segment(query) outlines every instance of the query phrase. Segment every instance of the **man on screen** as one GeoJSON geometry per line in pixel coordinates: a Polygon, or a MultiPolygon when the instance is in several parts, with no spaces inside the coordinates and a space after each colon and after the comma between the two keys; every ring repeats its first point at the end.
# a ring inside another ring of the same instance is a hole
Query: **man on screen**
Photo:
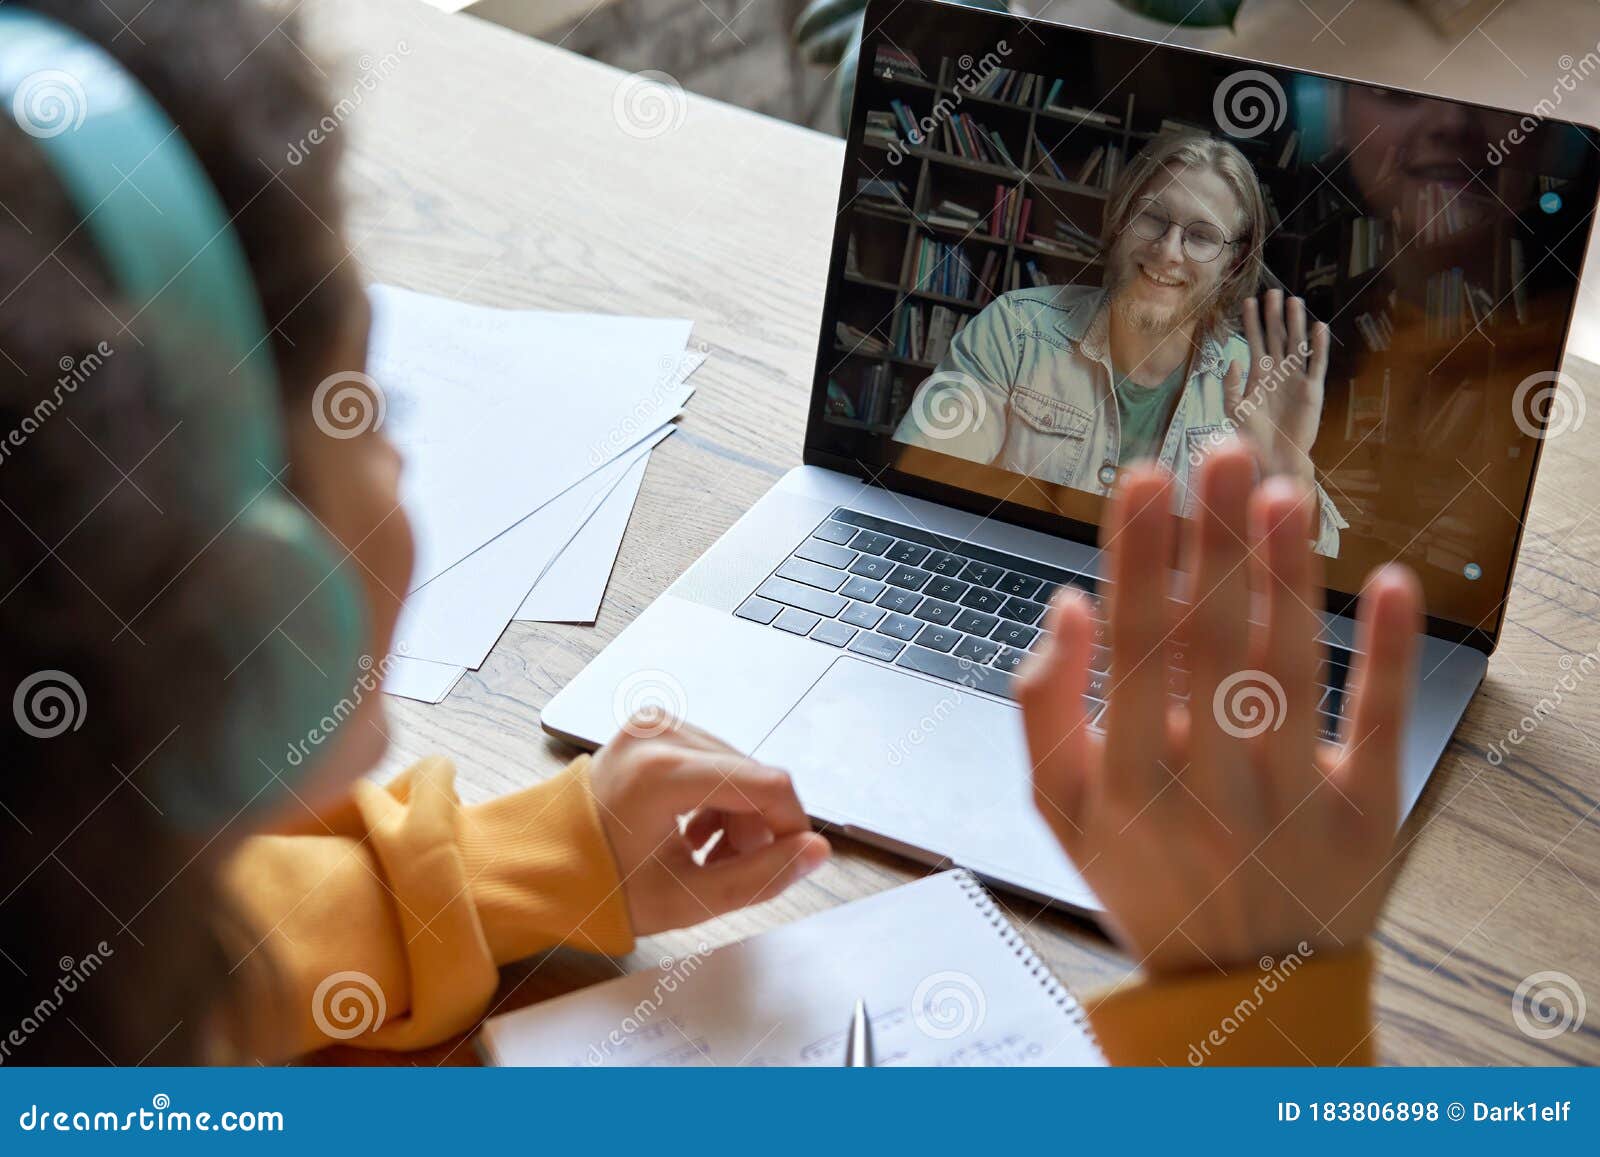
{"type": "Polygon", "coordinates": [[[1275,289],[1258,296],[1267,223],[1262,195],[1249,163],[1232,144],[1193,131],[1163,134],[1136,155],[1107,196],[1102,233],[1104,287],[1050,286],[1008,292],[991,303],[954,338],[945,359],[918,389],[895,433],[896,440],[1081,490],[1109,495],[1121,466],[1152,458],[1174,471],[1184,514],[1193,509],[1186,481],[1204,455],[1234,433],[1253,451],[1262,475],[1291,474],[1314,486],[1320,508],[1316,551],[1335,557],[1345,521],[1317,482],[1310,454],[1320,423],[1329,339],[1324,323],[1309,326],[1304,303],[1275,289]]]}

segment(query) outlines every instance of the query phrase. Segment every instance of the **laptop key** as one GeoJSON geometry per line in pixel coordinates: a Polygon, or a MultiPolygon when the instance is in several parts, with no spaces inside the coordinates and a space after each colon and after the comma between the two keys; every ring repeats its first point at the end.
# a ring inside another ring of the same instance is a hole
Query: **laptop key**
{"type": "Polygon", "coordinates": [[[886,611],[858,602],[853,602],[840,614],[839,619],[853,626],[871,630],[883,617],[886,611]]]}
{"type": "Polygon", "coordinates": [[[813,532],[814,536],[826,542],[841,545],[848,543],[857,534],[857,528],[844,523],[830,520],[813,532]]]}
{"type": "Polygon", "coordinates": [[[843,647],[853,639],[857,632],[854,628],[835,619],[822,621],[813,630],[810,637],[836,647],[843,647]]]}
{"type": "Polygon", "coordinates": [[[1343,709],[1345,694],[1343,690],[1327,687],[1324,691],[1324,695],[1318,706],[1319,711],[1334,717],[1343,717],[1343,709]]]}
{"type": "Polygon", "coordinates": [[[934,550],[920,565],[936,574],[948,576],[958,575],[965,566],[966,560],[957,555],[947,552],[934,550]]]}
{"type": "Polygon", "coordinates": [[[875,580],[885,580],[895,568],[895,564],[887,560],[867,554],[862,554],[848,569],[851,574],[875,580]]]}
{"type": "Polygon", "coordinates": [[[1043,605],[1024,599],[1014,597],[1006,600],[999,612],[1003,617],[1031,625],[1038,623],[1046,608],[1043,605]]]}
{"type": "Polygon", "coordinates": [[[832,617],[845,607],[847,600],[836,594],[832,594],[778,576],[765,581],[755,593],[764,598],[808,611],[823,617],[832,617]]]}
{"type": "Polygon", "coordinates": [[[776,573],[778,577],[791,580],[832,592],[838,590],[848,576],[843,571],[797,558],[790,558],[778,567],[776,573]]]}
{"type": "Polygon", "coordinates": [[[1036,601],[1048,605],[1052,603],[1060,588],[1057,584],[1046,582],[1030,597],[1036,601]]]}
{"type": "Polygon", "coordinates": [[[919,566],[930,552],[929,548],[914,543],[903,541],[896,541],[894,545],[884,552],[884,556],[894,561],[913,566],[919,566]]]}
{"type": "Polygon", "coordinates": [[[958,601],[969,589],[969,585],[956,579],[942,576],[935,576],[924,589],[924,593],[929,596],[952,602],[958,601]]]}
{"type": "Polygon", "coordinates": [[[1010,571],[994,586],[1003,593],[1024,598],[1033,598],[1043,584],[1041,580],[1010,571]]]}
{"type": "Polygon", "coordinates": [[[1003,568],[973,561],[968,562],[960,576],[965,580],[980,586],[993,587],[1006,573],[1003,568]]]}
{"type": "Polygon", "coordinates": [[[886,661],[892,662],[906,644],[879,634],[862,631],[847,645],[849,651],[886,661]]]}
{"type": "Polygon", "coordinates": [[[1021,666],[1027,652],[1010,648],[1002,648],[999,653],[992,661],[994,667],[1004,671],[1014,672],[1021,666]]]}
{"type": "Polygon", "coordinates": [[[798,635],[807,635],[821,620],[818,615],[796,609],[792,607],[785,607],[772,625],[782,630],[798,635]]]}
{"type": "Polygon", "coordinates": [[[949,628],[929,623],[917,636],[916,642],[921,646],[942,652],[950,652],[961,638],[959,633],[949,628]]]}
{"type": "Polygon", "coordinates": [[[881,555],[897,541],[891,536],[867,530],[860,530],[848,544],[854,549],[869,555],[881,555]]]}
{"type": "Polygon", "coordinates": [[[765,625],[771,623],[783,609],[781,604],[756,596],[752,596],[734,613],[739,617],[765,625]]]}
{"type": "Polygon", "coordinates": [[[811,537],[794,550],[795,557],[839,569],[847,568],[857,557],[858,553],[843,546],[828,543],[811,537]]]}
{"type": "Polygon", "coordinates": [[[847,580],[839,593],[851,599],[863,602],[874,602],[883,592],[886,588],[884,583],[869,579],[853,576],[847,580]]]}
{"type": "Polygon", "coordinates": [[[1090,671],[1085,687],[1085,693],[1099,699],[1107,699],[1111,682],[1109,672],[1090,671]]]}
{"type": "Polygon", "coordinates": [[[1000,621],[994,617],[970,609],[961,611],[953,621],[951,625],[966,634],[987,638],[1000,621]]]}
{"type": "Polygon", "coordinates": [[[1017,622],[1001,621],[998,627],[993,630],[989,637],[1002,644],[1013,648],[1026,649],[1040,633],[1035,629],[1017,622]]]}
{"type": "Polygon", "coordinates": [[[930,573],[912,566],[900,565],[895,567],[885,580],[892,586],[900,587],[909,590],[920,590],[929,581],[930,573]]]}
{"type": "Polygon", "coordinates": [[[957,684],[1012,699],[1016,698],[1014,677],[994,667],[975,664],[968,660],[918,646],[909,646],[896,661],[896,665],[957,684]]]}
{"type": "Polygon", "coordinates": [[[965,636],[956,646],[951,653],[958,658],[968,659],[979,664],[987,664],[999,651],[1001,646],[985,639],[965,636]]]}
{"type": "Polygon", "coordinates": [[[1318,712],[1318,735],[1323,741],[1331,743],[1341,743],[1339,732],[1339,720],[1324,713],[1318,712]]]}
{"type": "Polygon", "coordinates": [[[959,600],[963,606],[985,613],[993,614],[999,612],[1006,602],[1006,598],[997,592],[979,587],[972,587],[959,600]]]}
{"type": "Polygon", "coordinates": [[[877,605],[901,614],[910,614],[924,598],[918,593],[890,587],[886,588],[882,596],[876,601],[877,605]]]}
{"type": "Polygon", "coordinates": [[[877,629],[878,633],[886,635],[904,641],[914,638],[925,625],[917,620],[904,615],[890,613],[877,629]]]}
{"type": "Polygon", "coordinates": [[[950,625],[961,612],[960,608],[955,604],[927,597],[915,611],[915,617],[934,624],[943,625],[950,625]]]}

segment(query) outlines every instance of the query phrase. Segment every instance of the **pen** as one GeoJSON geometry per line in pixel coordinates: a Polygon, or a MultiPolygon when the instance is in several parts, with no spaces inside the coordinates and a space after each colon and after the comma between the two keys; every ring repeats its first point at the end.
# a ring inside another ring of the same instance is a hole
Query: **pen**
{"type": "Polygon", "coordinates": [[[873,1067],[874,1063],[871,1025],[863,1000],[857,999],[847,1034],[845,1053],[843,1063],[844,1067],[873,1067]]]}

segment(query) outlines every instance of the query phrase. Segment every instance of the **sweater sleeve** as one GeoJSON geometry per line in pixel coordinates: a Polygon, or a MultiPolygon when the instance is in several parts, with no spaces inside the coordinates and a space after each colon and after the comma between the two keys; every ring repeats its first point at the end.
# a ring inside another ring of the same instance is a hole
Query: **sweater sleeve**
{"type": "Polygon", "coordinates": [[[1233,1065],[1278,1066],[1283,1065],[1354,1066],[1374,1064],[1375,1049],[1370,992],[1372,960],[1367,946],[1302,961],[1289,973],[1286,960],[1268,972],[1245,969],[1222,974],[1146,979],[1086,1001],[1092,1027],[1109,1061],[1115,1065],[1233,1065]]]}
{"type": "Polygon", "coordinates": [[[376,1049],[407,1050],[425,1047],[469,1027],[486,1009],[498,985],[498,965],[560,944],[611,955],[631,951],[633,939],[619,875],[589,784],[589,758],[583,755],[552,780],[480,806],[462,807],[454,790],[454,766],[440,757],[422,760],[389,785],[357,784],[347,802],[323,820],[320,834],[262,835],[247,839],[225,868],[224,887],[249,928],[254,953],[264,953],[278,999],[269,1024],[251,1023],[250,1048],[260,1056],[294,1055],[337,1043],[376,1049]]]}

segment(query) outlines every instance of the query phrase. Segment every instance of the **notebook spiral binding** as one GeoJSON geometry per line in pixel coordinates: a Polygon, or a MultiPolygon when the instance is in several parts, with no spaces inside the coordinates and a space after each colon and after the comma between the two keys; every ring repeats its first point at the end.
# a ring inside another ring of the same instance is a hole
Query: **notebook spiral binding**
{"type": "Polygon", "coordinates": [[[1041,960],[1003,913],[983,885],[967,870],[959,870],[957,884],[969,897],[982,915],[997,931],[1006,947],[1018,958],[1033,977],[1038,980],[1048,996],[1076,1027],[1100,1048],[1087,1014],[1078,1000],[1055,976],[1045,962],[1041,960]]]}

